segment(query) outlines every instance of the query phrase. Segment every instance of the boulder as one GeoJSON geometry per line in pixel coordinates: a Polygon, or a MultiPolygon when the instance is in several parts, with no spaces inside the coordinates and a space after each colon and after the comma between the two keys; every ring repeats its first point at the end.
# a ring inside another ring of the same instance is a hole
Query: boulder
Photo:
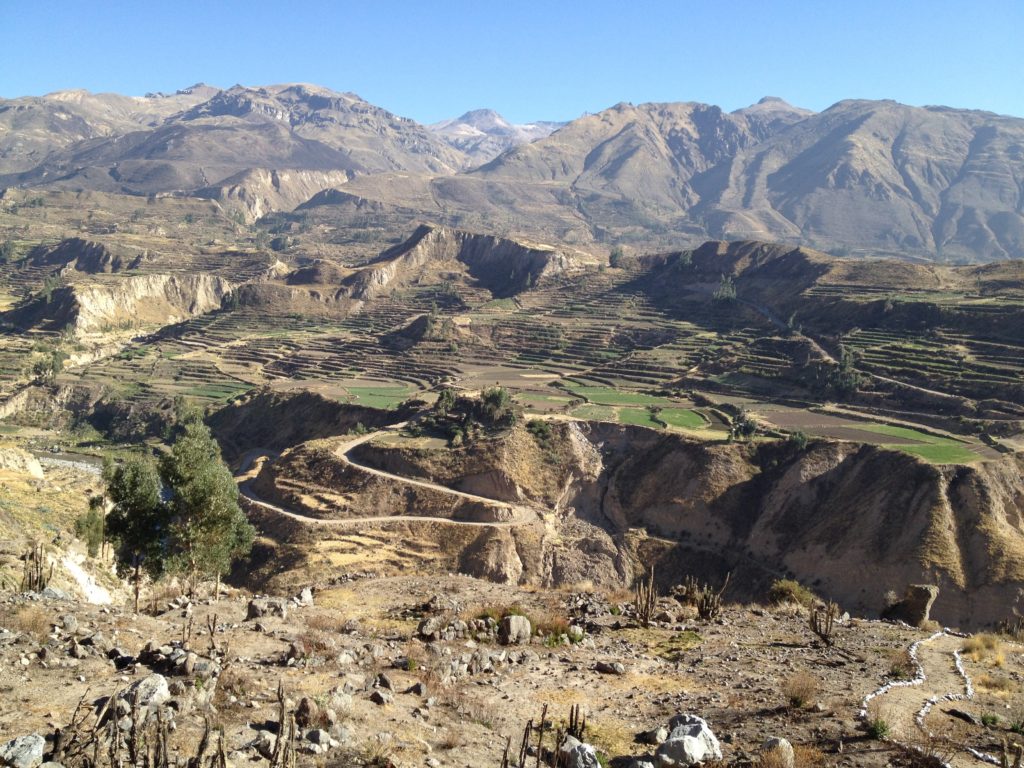
{"type": "Polygon", "coordinates": [[[304,729],[311,728],[318,724],[321,719],[321,713],[320,708],[314,700],[308,697],[303,697],[300,701],[295,713],[295,719],[296,723],[299,727],[304,729]]]}
{"type": "Polygon", "coordinates": [[[145,711],[149,714],[154,714],[160,706],[168,701],[171,697],[167,679],[161,674],[152,674],[132,684],[125,692],[120,695],[122,700],[145,711]]]}
{"type": "Polygon", "coordinates": [[[499,642],[504,645],[524,643],[528,643],[532,634],[532,628],[529,619],[524,616],[516,615],[511,615],[503,618],[500,623],[498,633],[499,642]]]}
{"type": "Polygon", "coordinates": [[[929,620],[930,611],[939,593],[939,588],[934,585],[917,584],[907,586],[904,596],[900,601],[888,607],[882,614],[882,618],[897,621],[902,621],[910,625],[919,627],[929,620]]]}
{"type": "Polygon", "coordinates": [[[42,764],[45,745],[45,739],[36,733],[16,738],[0,745],[0,764],[14,768],[37,768],[42,764]]]}
{"type": "Polygon", "coordinates": [[[595,666],[596,671],[603,674],[608,674],[621,675],[625,674],[625,666],[620,662],[610,662],[598,661],[595,666]]]}
{"type": "Polygon", "coordinates": [[[722,760],[721,748],[717,738],[705,720],[693,714],[679,714],[670,721],[670,731],[668,739],[660,745],[656,753],[661,766],[690,766],[710,760],[722,760]]]}
{"type": "Polygon", "coordinates": [[[770,763],[775,766],[783,766],[783,768],[794,768],[795,764],[795,754],[792,745],[787,739],[779,737],[771,737],[764,742],[761,749],[761,753],[773,753],[778,759],[770,763]]]}
{"type": "Polygon", "coordinates": [[[567,735],[559,748],[561,759],[558,764],[567,768],[599,768],[600,764],[594,747],[589,744],[584,743],[571,736],[567,735]]]}
{"type": "Polygon", "coordinates": [[[664,742],[669,736],[669,732],[667,728],[663,726],[659,726],[655,728],[641,733],[637,735],[636,739],[639,743],[648,745],[657,746],[664,742]]]}
{"type": "Polygon", "coordinates": [[[287,619],[287,606],[285,602],[281,600],[264,598],[255,598],[250,600],[247,606],[247,610],[246,621],[250,620],[275,615],[279,616],[283,619],[287,619]]]}
{"type": "Polygon", "coordinates": [[[421,621],[418,627],[418,634],[423,638],[429,640],[434,640],[439,639],[441,634],[446,626],[446,622],[444,618],[440,616],[428,617],[421,621]]]}

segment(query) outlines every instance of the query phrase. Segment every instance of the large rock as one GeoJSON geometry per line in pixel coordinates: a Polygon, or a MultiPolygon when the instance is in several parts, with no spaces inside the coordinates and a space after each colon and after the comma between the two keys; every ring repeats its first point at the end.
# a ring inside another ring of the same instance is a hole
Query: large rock
{"type": "Polygon", "coordinates": [[[120,697],[133,706],[137,706],[149,714],[155,713],[159,707],[171,698],[168,682],[164,676],[159,674],[152,674],[131,685],[120,697]]]}
{"type": "Polygon", "coordinates": [[[772,753],[780,759],[770,763],[773,765],[781,765],[785,768],[794,768],[795,764],[795,753],[792,745],[787,739],[779,737],[771,737],[764,742],[761,749],[762,753],[772,753]]]}
{"type": "Polygon", "coordinates": [[[283,619],[287,619],[287,605],[283,600],[263,598],[256,598],[249,601],[247,608],[246,620],[256,619],[274,615],[279,616],[283,619]]]}
{"type": "Polygon", "coordinates": [[[668,738],[658,749],[656,754],[659,766],[690,766],[710,760],[722,760],[721,748],[717,738],[705,720],[693,714],[679,714],[670,721],[671,730],[668,738]]]}
{"type": "Polygon", "coordinates": [[[900,601],[887,608],[883,613],[883,618],[905,622],[913,626],[920,626],[929,620],[931,609],[939,593],[939,587],[932,585],[917,584],[907,586],[904,596],[900,601]]]}
{"type": "Polygon", "coordinates": [[[567,735],[559,748],[561,759],[559,764],[565,768],[600,768],[600,764],[594,747],[580,741],[572,736],[567,735]]]}
{"type": "Polygon", "coordinates": [[[36,768],[42,764],[45,745],[45,739],[37,734],[32,734],[19,737],[0,745],[0,765],[9,766],[13,768],[36,768]]]}
{"type": "Polygon", "coordinates": [[[502,645],[525,643],[529,642],[532,632],[532,628],[529,619],[524,616],[518,615],[511,615],[503,618],[500,623],[498,633],[499,641],[502,645]]]}

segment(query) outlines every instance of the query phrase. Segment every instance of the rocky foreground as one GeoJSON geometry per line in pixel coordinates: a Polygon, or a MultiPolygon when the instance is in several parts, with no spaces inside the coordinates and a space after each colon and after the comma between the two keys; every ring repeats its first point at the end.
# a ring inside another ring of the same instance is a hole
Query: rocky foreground
{"type": "MultiPolygon", "coordinates": [[[[130,749],[133,733],[152,733],[151,744],[166,742],[166,760],[183,764],[200,753],[231,766],[326,761],[333,765],[498,767],[508,743],[511,764],[516,764],[525,726],[547,707],[545,734],[531,731],[529,753],[561,743],[571,766],[589,765],[666,766],[720,760],[733,764],[781,759],[784,766],[873,766],[902,761],[907,750],[889,739],[909,740],[898,724],[925,703],[929,683],[897,686],[876,697],[862,715],[866,697],[891,682],[919,677],[931,666],[953,669],[955,655],[974,684],[973,698],[930,707],[923,722],[930,730],[948,733],[952,722],[961,726],[956,747],[996,754],[1019,716],[1020,647],[994,637],[992,653],[959,654],[963,640],[897,624],[842,619],[827,646],[810,631],[805,609],[798,606],[726,606],[715,620],[700,621],[693,606],[662,597],[650,628],[639,625],[629,593],[536,592],[454,576],[434,581],[354,575],[350,579],[285,599],[232,594],[215,601],[156,595],[153,615],[61,599],[61,595],[10,595],[0,606],[0,765],[35,768],[46,760],[82,766],[93,754],[81,748],[91,737],[104,745],[101,760],[144,761],[130,749]],[[579,718],[571,728],[570,708],[579,705],[579,718]],[[556,735],[561,727],[580,737],[556,735]]],[[[953,762],[965,765],[978,760],[961,751],[953,762]]]]}

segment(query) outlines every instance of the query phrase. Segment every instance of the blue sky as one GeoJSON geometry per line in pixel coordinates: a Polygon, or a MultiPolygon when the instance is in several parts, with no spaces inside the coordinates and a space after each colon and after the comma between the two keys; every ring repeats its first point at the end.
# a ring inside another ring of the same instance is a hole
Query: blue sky
{"type": "Polygon", "coordinates": [[[75,88],[140,95],[148,91],[172,91],[199,81],[224,87],[302,81],[353,93],[399,114],[428,123],[478,107],[493,107],[513,120],[570,119],[625,101],[704,101],[732,110],[770,94],[818,111],[843,98],[890,98],[913,105],[939,104],[1024,116],[1024,0],[931,1],[781,0],[531,2],[523,1],[319,2],[150,1],[0,0],[0,95],[5,98],[75,88]]]}

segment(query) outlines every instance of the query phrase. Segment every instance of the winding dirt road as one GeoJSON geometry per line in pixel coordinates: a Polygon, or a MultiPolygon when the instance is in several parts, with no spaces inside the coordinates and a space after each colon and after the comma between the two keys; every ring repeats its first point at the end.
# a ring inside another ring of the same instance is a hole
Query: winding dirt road
{"type": "Polygon", "coordinates": [[[537,512],[528,507],[456,490],[436,483],[394,474],[355,462],[349,455],[354,448],[388,431],[397,431],[406,426],[408,422],[401,422],[387,428],[356,437],[339,445],[334,452],[342,462],[361,471],[399,483],[419,487],[444,494],[456,499],[475,502],[502,510],[512,519],[496,521],[466,521],[434,516],[399,515],[324,519],[310,516],[269,502],[259,497],[252,488],[253,478],[243,477],[258,458],[279,456],[276,452],[261,448],[253,449],[243,454],[236,474],[240,493],[253,504],[280,515],[306,523],[336,527],[354,526],[392,522],[424,522],[473,527],[490,528],[514,527],[535,522],[540,519],[537,512]]]}

